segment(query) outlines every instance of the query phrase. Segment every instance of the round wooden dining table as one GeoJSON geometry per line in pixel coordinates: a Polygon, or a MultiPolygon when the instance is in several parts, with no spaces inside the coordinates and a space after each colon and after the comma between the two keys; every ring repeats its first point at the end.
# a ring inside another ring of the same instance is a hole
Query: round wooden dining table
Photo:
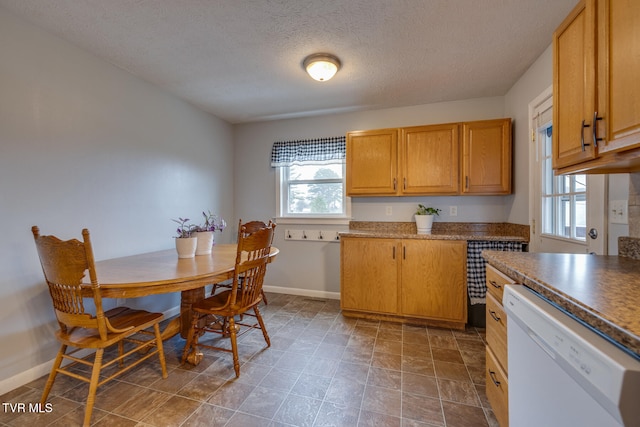
{"type": "MultiPolygon", "coordinates": [[[[215,244],[210,255],[199,255],[192,258],[178,258],[175,249],[146,253],[95,262],[97,275],[103,298],[130,298],[177,292],[181,292],[180,316],[172,320],[161,333],[164,340],[180,332],[182,337],[186,338],[191,323],[191,304],[205,297],[205,286],[234,278],[237,244],[215,244]]],[[[272,246],[269,261],[273,261],[279,250],[272,246]]]]}

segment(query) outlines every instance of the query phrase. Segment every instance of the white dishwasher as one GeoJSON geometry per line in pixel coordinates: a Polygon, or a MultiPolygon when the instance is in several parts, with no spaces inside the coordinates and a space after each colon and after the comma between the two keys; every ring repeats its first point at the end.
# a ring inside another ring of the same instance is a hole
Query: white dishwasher
{"type": "Polygon", "coordinates": [[[640,426],[640,361],[637,356],[624,351],[605,338],[576,320],[567,313],[543,299],[536,293],[524,286],[507,285],[504,292],[503,305],[508,316],[509,416],[509,427],[574,427],[635,427],[640,426]]]}

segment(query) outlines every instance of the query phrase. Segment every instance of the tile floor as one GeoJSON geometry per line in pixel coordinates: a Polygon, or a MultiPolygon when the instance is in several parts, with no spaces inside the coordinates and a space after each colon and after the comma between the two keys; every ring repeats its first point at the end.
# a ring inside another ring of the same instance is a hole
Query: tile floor
{"type": "MultiPolygon", "coordinates": [[[[463,331],[402,325],[386,322],[349,319],[341,315],[338,301],[268,293],[269,305],[262,308],[272,345],[267,349],[260,331],[253,331],[240,338],[241,377],[235,380],[230,354],[206,350],[204,360],[197,366],[181,366],[179,361],[185,341],[177,336],[165,342],[169,377],[162,380],[157,359],[152,359],[99,389],[91,423],[97,426],[270,426],[386,426],[393,427],[444,426],[450,427],[498,426],[485,394],[485,352],[484,331],[473,328],[463,331]]],[[[60,375],[49,398],[54,412],[41,414],[0,412],[0,426],[67,426],[81,425],[88,386],[76,380],[60,375]]],[[[38,402],[46,378],[44,377],[1,396],[3,402],[38,402]]]]}

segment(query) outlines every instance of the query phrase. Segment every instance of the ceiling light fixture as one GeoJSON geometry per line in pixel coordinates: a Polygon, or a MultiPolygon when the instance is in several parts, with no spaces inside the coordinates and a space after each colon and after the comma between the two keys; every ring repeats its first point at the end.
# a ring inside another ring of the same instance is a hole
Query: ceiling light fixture
{"type": "Polygon", "coordinates": [[[326,81],[332,78],[340,68],[341,64],[339,59],[333,55],[324,53],[320,53],[316,54],[313,54],[306,57],[303,62],[303,67],[314,80],[321,81],[326,81]]]}

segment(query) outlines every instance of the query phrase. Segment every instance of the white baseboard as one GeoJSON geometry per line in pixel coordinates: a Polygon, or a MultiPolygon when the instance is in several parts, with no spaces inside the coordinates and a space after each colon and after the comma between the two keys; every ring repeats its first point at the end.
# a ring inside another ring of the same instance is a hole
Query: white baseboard
{"type": "MultiPolygon", "coordinates": [[[[8,392],[31,382],[45,375],[49,374],[55,359],[50,360],[7,379],[0,381],[0,396],[8,392]]],[[[163,313],[166,318],[172,317],[180,313],[180,307],[176,306],[167,310],[163,313]]],[[[83,357],[91,352],[87,351],[85,352],[80,352],[76,353],[76,357],[83,357]]]]}
{"type": "Polygon", "coordinates": [[[263,289],[268,292],[293,295],[302,296],[306,296],[316,298],[321,298],[339,300],[340,298],[340,292],[332,292],[311,290],[305,289],[284,287],[274,286],[264,286],[263,289]]]}

